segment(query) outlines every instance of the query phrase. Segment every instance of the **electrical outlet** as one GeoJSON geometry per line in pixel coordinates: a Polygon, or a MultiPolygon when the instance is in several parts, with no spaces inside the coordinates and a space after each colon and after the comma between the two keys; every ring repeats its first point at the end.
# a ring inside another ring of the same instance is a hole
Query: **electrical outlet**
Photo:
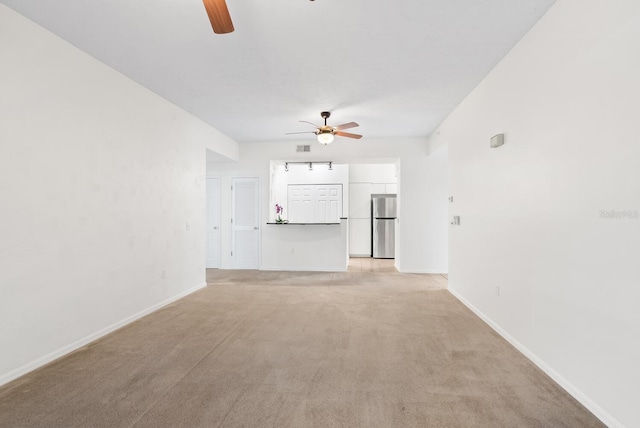
{"type": "Polygon", "coordinates": [[[186,230],[188,231],[190,230],[190,226],[189,222],[186,222],[186,230]]]}
{"type": "Polygon", "coordinates": [[[167,271],[163,270],[161,272],[161,279],[166,279],[166,272],[167,271]]]}
{"type": "Polygon", "coordinates": [[[495,290],[496,296],[498,296],[499,298],[500,294],[500,286],[498,285],[495,286],[495,290]]]}

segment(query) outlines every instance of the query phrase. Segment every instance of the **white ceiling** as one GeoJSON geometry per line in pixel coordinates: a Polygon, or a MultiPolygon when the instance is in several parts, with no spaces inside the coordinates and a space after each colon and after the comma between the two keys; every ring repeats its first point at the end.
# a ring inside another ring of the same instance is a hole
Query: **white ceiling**
{"type": "Polygon", "coordinates": [[[332,110],[330,126],[356,120],[361,126],[350,131],[364,134],[366,138],[425,137],[445,118],[549,8],[554,0],[250,0],[226,0],[236,29],[232,34],[217,35],[213,33],[201,0],[0,0],[7,5],[105,63],[210,124],[238,142],[300,140],[300,136],[284,136],[285,132],[313,130],[311,126],[298,123],[301,119],[321,123],[320,110],[332,110]]]}

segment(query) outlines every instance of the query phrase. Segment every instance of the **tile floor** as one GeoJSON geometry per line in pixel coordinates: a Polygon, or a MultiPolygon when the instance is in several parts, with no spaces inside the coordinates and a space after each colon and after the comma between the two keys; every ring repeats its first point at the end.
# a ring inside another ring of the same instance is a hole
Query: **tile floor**
{"type": "Polygon", "coordinates": [[[395,259],[379,259],[368,257],[357,258],[353,257],[349,259],[348,268],[348,272],[397,272],[394,265],[395,263],[395,259]]]}

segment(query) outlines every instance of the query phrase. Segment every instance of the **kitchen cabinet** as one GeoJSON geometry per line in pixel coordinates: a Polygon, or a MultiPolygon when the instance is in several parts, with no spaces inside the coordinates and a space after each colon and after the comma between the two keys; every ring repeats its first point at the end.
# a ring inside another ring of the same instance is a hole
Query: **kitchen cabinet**
{"type": "Polygon", "coordinates": [[[349,254],[352,256],[364,256],[371,257],[371,219],[350,219],[349,224],[349,254]]]}
{"type": "Polygon", "coordinates": [[[387,186],[383,183],[372,183],[371,186],[371,194],[382,194],[386,193],[386,189],[385,186],[387,186]]]}
{"type": "Polygon", "coordinates": [[[288,185],[288,203],[289,213],[288,220],[292,223],[339,223],[342,212],[342,184],[337,184],[333,185],[329,184],[311,184],[307,185],[288,185]]]}
{"type": "Polygon", "coordinates": [[[351,183],[349,189],[349,218],[354,219],[370,219],[371,201],[371,183],[351,183]]]}

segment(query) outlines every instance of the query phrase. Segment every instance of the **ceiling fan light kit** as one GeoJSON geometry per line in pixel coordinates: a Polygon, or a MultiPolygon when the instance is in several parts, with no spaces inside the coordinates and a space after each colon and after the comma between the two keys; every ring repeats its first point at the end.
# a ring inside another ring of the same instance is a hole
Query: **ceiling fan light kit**
{"type": "Polygon", "coordinates": [[[344,132],[342,130],[356,127],[360,125],[355,122],[351,122],[340,125],[334,127],[327,125],[327,120],[332,113],[325,111],[321,112],[321,116],[324,120],[324,126],[319,126],[307,121],[299,121],[302,123],[307,123],[316,127],[316,131],[294,132],[284,134],[287,135],[308,133],[312,133],[316,134],[318,142],[323,145],[327,145],[333,142],[336,135],[351,138],[358,139],[362,138],[362,135],[344,132]]]}
{"type": "Polygon", "coordinates": [[[317,135],[317,139],[320,144],[327,145],[333,142],[334,140],[334,135],[330,132],[321,132],[317,135]]]}

